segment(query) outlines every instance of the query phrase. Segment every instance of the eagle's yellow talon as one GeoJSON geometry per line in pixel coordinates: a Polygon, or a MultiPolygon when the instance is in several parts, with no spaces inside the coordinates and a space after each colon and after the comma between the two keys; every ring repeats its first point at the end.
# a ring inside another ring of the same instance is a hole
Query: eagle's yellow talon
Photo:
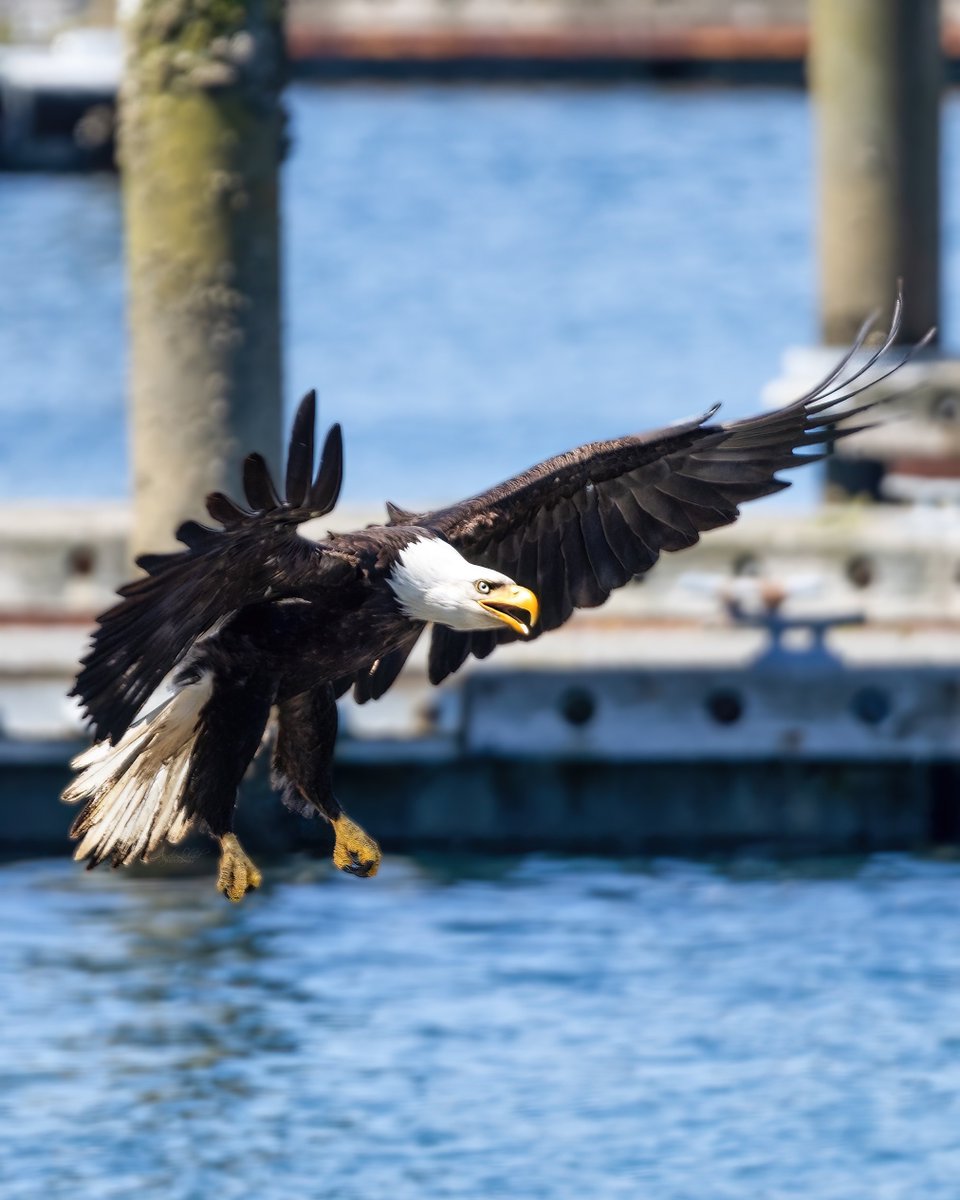
{"type": "Polygon", "coordinates": [[[333,857],[334,864],[343,871],[363,877],[369,877],[376,874],[381,863],[382,855],[377,842],[372,838],[357,824],[344,814],[342,814],[332,822],[336,836],[333,857]]]}
{"type": "Polygon", "coordinates": [[[261,873],[244,851],[236,836],[231,833],[225,835],[220,839],[221,849],[217,887],[228,899],[235,903],[241,901],[247,892],[260,886],[262,879],[261,873]]]}

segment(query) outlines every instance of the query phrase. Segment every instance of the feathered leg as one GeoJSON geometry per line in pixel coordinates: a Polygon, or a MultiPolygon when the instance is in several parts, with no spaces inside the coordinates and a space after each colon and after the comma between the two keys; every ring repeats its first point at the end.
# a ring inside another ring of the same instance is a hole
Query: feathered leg
{"type": "Polygon", "coordinates": [[[183,804],[186,810],[200,818],[221,849],[217,887],[231,901],[240,902],[248,891],[258,887],[262,880],[261,873],[244,851],[232,829],[238,789],[247,768],[258,750],[270,710],[274,689],[271,677],[252,671],[226,671],[222,666],[215,676],[211,698],[200,714],[199,729],[184,790],[183,804]]]}
{"type": "Polygon", "coordinates": [[[349,873],[366,877],[376,874],[381,861],[381,851],[375,840],[344,813],[333,792],[332,761],[338,726],[338,718],[334,689],[327,683],[309,692],[290,698],[278,706],[278,732],[273,761],[273,782],[289,806],[299,811],[317,810],[332,824],[335,834],[333,861],[337,867],[349,873]]]}

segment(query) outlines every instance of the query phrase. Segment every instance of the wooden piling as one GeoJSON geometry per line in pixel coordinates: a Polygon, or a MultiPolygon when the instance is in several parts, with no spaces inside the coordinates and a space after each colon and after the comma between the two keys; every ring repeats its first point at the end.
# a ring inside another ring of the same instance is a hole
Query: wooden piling
{"type": "Polygon", "coordinates": [[[284,67],[281,0],[139,0],[127,22],[127,62],[121,95],[120,160],[123,182],[131,347],[130,372],[134,512],[133,551],[162,549],[173,544],[172,531],[185,517],[201,515],[203,494],[217,487],[238,492],[238,461],[255,448],[277,463],[281,431],[281,370],[278,175],[284,134],[280,96],[284,67]]]}
{"type": "Polygon", "coordinates": [[[827,344],[847,344],[868,311],[880,309],[886,322],[898,277],[904,280],[905,318],[900,340],[914,342],[939,318],[939,113],[942,73],[938,0],[812,0],[810,72],[816,108],[819,182],[819,247],[821,290],[821,333],[827,344]]]}

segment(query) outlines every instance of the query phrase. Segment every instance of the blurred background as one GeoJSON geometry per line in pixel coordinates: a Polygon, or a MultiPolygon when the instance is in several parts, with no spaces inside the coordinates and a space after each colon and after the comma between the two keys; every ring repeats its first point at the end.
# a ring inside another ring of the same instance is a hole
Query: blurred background
{"type": "Polygon", "coordinates": [[[948,0],[228,0],[0,0],[0,974],[9,1012],[0,1037],[0,1172],[5,1197],[152,1196],[471,1197],[950,1197],[958,1179],[960,668],[960,304],[960,3],[948,0]],[[245,783],[237,829],[267,878],[238,909],[217,894],[206,846],[189,844],[136,871],[86,873],[69,859],[70,811],[58,802],[84,731],[67,693],[94,618],[132,571],[132,551],[167,546],[173,528],[256,447],[275,462],[297,399],[316,386],[323,418],[346,429],[346,485],[334,528],[381,521],[386,498],[411,508],[449,502],[582,442],[660,426],[722,402],[728,418],[789,401],[827,371],[871,310],[887,321],[899,278],[906,298],[903,344],[938,326],[937,342],[879,388],[895,418],[794,475],[795,485],[536,644],[506,647],[435,691],[418,657],[378,705],[342,707],[338,794],[389,853],[380,876],[361,882],[333,871],[327,829],[289,814],[270,795],[263,762],[245,783]]]}

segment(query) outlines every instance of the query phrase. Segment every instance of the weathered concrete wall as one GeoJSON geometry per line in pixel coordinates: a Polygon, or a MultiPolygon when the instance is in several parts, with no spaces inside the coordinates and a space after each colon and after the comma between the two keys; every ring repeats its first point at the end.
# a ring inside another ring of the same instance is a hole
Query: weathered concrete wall
{"type": "Polygon", "coordinates": [[[465,682],[461,738],[468,752],[484,757],[595,762],[711,761],[738,764],[779,759],[810,762],[865,763],[960,760],[960,685],[955,664],[938,667],[851,667],[825,656],[782,654],[745,669],[646,665],[636,669],[520,671],[491,670],[475,674],[465,682]]]}

